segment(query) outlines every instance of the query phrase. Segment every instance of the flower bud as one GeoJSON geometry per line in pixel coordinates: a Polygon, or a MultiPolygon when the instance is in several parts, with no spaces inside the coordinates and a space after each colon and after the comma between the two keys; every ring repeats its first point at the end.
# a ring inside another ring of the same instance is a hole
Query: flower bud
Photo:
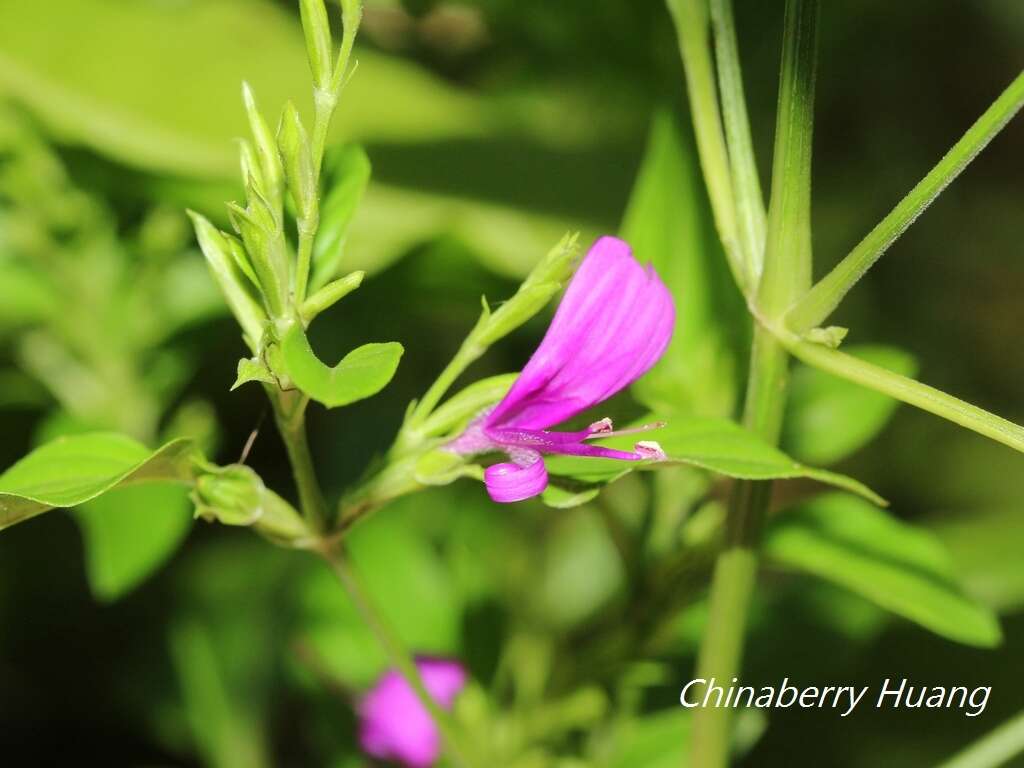
{"type": "Polygon", "coordinates": [[[276,217],[281,218],[281,188],[283,177],[283,171],[275,140],[267,124],[258,109],[251,88],[247,83],[243,83],[243,98],[255,144],[256,154],[262,174],[264,185],[262,192],[266,197],[276,217]]]}
{"type": "Polygon", "coordinates": [[[215,228],[206,218],[189,210],[199,244],[215,280],[218,284],[231,310],[248,338],[255,347],[259,346],[267,316],[245,282],[245,278],[237,266],[234,258],[231,254],[231,247],[229,239],[215,228]]]}
{"type": "Polygon", "coordinates": [[[314,229],[317,210],[317,179],[315,174],[308,136],[294,105],[289,101],[285,106],[278,129],[277,142],[284,165],[285,180],[296,207],[296,216],[301,226],[314,229]]]}
{"type": "Polygon", "coordinates": [[[333,65],[331,34],[324,0],[300,0],[300,15],[306,42],[307,53],[314,84],[317,89],[324,89],[329,87],[333,65]]]}

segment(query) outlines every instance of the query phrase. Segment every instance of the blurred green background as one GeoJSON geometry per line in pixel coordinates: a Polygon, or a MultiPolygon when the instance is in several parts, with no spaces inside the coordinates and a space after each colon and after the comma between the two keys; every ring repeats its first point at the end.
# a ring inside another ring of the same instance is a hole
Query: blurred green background
{"type": "MultiPolygon", "coordinates": [[[[291,96],[307,107],[308,75],[296,8],[267,0],[8,0],[0,6],[0,463],[4,468],[46,436],[88,428],[122,429],[150,442],[168,434],[202,434],[220,462],[235,461],[252,429],[261,429],[248,462],[274,487],[289,492],[288,466],[257,387],[228,392],[243,346],[211,283],[181,211],[188,205],[224,223],[223,200],[238,196],[234,139],[246,129],[238,84],[248,79],[269,115],[291,96]]],[[[361,289],[314,327],[317,349],[330,361],[364,341],[399,339],[407,349],[395,381],[382,394],[339,413],[312,409],[311,438],[328,494],[337,495],[391,441],[405,406],[439,371],[477,317],[480,293],[499,301],[566,230],[581,229],[585,238],[619,229],[656,110],[671,110],[687,125],[681,69],[669,15],[655,0],[484,0],[461,2],[367,0],[357,74],[345,94],[332,140],[364,144],[374,175],[346,247],[346,267],[372,273],[361,289]]],[[[352,697],[381,669],[382,660],[328,574],[301,556],[275,551],[247,533],[193,523],[183,499],[162,498],[145,524],[96,522],[103,508],[49,515],[0,534],[0,753],[8,766],[97,761],[105,765],[362,765],[353,745],[352,697]]],[[[671,705],[692,669],[708,562],[661,563],[672,580],[656,610],[669,628],[650,638],[620,631],[646,596],[602,520],[647,487],[631,478],[600,504],[561,512],[531,505],[497,508],[470,482],[428,492],[394,505],[357,532],[358,560],[401,631],[420,651],[461,656],[483,687],[502,689],[521,708],[547,703],[571,721],[553,740],[562,754],[613,755],[586,765],[677,766],[685,729],[671,705]],[[582,691],[600,691],[632,714],[660,713],[630,754],[616,721],[572,699],[582,691]]],[[[927,415],[901,408],[877,440],[839,465],[890,499],[893,514],[931,531],[946,544],[965,590],[1001,613],[1005,641],[995,650],[955,645],[832,586],[766,566],[748,649],[747,681],[877,684],[887,676],[935,684],[993,685],[992,700],[981,718],[943,711],[775,712],[746,724],[745,766],[928,766],[990,729],[1024,705],[1024,517],[1024,457],[927,415]]],[[[814,176],[814,246],[819,274],[837,260],[918,180],[1019,70],[1024,42],[1024,6],[1017,0],[865,2],[823,7],[814,176]]],[[[913,353],[922,379],[1018,422],[1024,419],[1024,360],[1017,347],[1024,311],[1024,127],[1008,127],[875,268],[836,317],[855,343],[885,341],[913,353]]],[[[736,0],[738,30],[762,179],[769,179],[782,4],[736,0]]],[[[544,328],[538,317],[475,366],[478,375],[519,369],[544,328]]],[[[806,487],[783,485],[781,498],[798,498],[806,487]]]]}

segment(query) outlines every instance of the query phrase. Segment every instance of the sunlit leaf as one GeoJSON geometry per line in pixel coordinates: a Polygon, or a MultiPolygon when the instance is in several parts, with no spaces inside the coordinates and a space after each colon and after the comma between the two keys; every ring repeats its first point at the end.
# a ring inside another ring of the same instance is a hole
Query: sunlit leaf
{"type": "Polygon", "coordinates": [[[114,489],[77,507],[74,514],[84,534],[88,579],[94,595],[103,600],[115,600],[133,589],[163,564],[174,553],[189,531],[193,518],[187,488],[173,484],[149,483],[114,489]]]}
{"type": "MultiPolygon", "coordinates": [[[[649,438],[657,441],[668,456],[667,463],[687,464],[731,477],[756,480],[796,478],[808,478],[849,490],[877,503],[885,503],[878,495],[854,479],[835,473],[803,465],[742,427],[726,419],[710,418],[679,418],[671,419],[665,427],[649,433],[649,438]]],[[[653,469],[663,462],[625,462],[617,460],[561,456],[551,456],[546,459],[549,474],[568,476],[584,482],[599,483],[612,481],[635,469],[653,469]]],[[[597,442],[601,445],[631,451],[637,439],[637,435],[624,435],[597,442]]],[[[654,416],[640,421],[646,423],[658,421],[654,416]]]]}
{"type": "Polygon", "coordinates": [[[835,582],[889,610],[949,639],[970,645],[990,647],[999,643],[1002,634],[993,612],[966,596],[956,580],[948,553],[934,534],[901,521],[858,498],[843,494],[829,493],[781,514],[767,532],[764,548],[768,557],[778,563],[835,582]]]}
{"type": "Polygon", "coordinates": [[[191,478],[190,457],[194,449],[189,440],[175,440],[154,451],[123,435],[112,433],[91,433],[60,438],[37,449],[23,458],[0,475],[0,530],[53,508],[78,506],[97,497],[116,486],[149,481],[167,481],[186,482],[191,478]]]}
{"type": "MultiPolygon", "coordinates": [[[[303,96],[310,81],[302,32],[283,7],[265,0],[223,0],[179,5],[156,2],[109,3],[104,0],[54,0],[48,3],[0,3],[0,90],[27,104],[49,129],[64,138],[83,143],[130,164],[187,175],[226,176],[236,173],[234,138],[245,135],[246,125],[239,89],[243,79],[251,83],[267,115],[275,118],[286,99],[303,96]]],[[[370,50],[358,50],[359,69],[346,88],[332,137],[347,140],[423,140],[483,134],[490,122],[478,100],[411,64],[370,50]]]]}
{"type": "MultiPolygon", "coordinates": [[[[783,446],[798,459],[818,464],[831,464],[854,452],[872,440],[885,426],[900,403],[882,394],[801,364],[792,373],[788,411],[784,426],[783,446]]],[[[914,376],[917,366],[912,356],[896,348],[877,345],[843,347],[846,352],[902,375],[914,376]]]]}
{"type": "Polygon", "coordinates": [[[374,395],[386,386],[394,375],[403,352],[403,346],[396,342],[366,344],[350,352],[334,367],[328,367],[315,356],[301,327],[295,324],[282,341],[282,359],[286,371],[300,389],[314,399],[329,407],[339,407],[374,395]]]}

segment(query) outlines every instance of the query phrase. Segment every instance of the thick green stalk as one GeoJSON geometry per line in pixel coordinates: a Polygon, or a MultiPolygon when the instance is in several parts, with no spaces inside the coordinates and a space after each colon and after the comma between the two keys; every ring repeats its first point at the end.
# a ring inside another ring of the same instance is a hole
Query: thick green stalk
{"type": "Polygon", "coordinates": [[[746,260],[737,226],[737,215],[728,155],[719,107],[711,51],[706,0],[666,0],[676,27],[679,48],[684,68],[699,157],[710,200],[716,227],[734,277],[744,295],[751,297],[755,283],[753,265],[746,260]]]}
{"type": "Polygon", "coordinates": [[[839,304],[845,295],[892,244],[963,170],[1024,105],[1024,73],[1021,73],[939,162],[855,248],[827,275],[787,313],[787,326],[799,334],[822,324],[839,304]]]}
{"type": "Polygon", "coordinates": [[[447,711],[437,704],[426,689],[413,659],[363,589],[343,552],[338,546],[325,548],[322,553],[327,562],[340,581],[392,664],[406,680],[429,713],[440,733],[448,754],[454,764],[463,768],[470,768],[471,764],[466,748],[461,743],[458,730],[447,711]]]}
{"type": "Polygon", "coordinates": [[[711,16],[714,32],[716,61],[721,94],[722,110],[734,191],[739,240],[754,280],[759,279],[763,266],[766,221],[765,206],[752,143],[751,130],[746,107],[741,69],[731,0],[711,0],[711,16]]]}
{"type": "MultiPolygon", "coordinates": [[[[709,601],[708,626],[702,639],[696,677],[726,685],[739,674],[749,606],[756,582],[760,533],[771,494],[772,482],[738,481],[734,487],[727,515],[724,545],[715,564],[709,601]]],[[[788,357],[785,351],[763,327],[756,326],[751,358],[751,369],[744,412],[744,424],[769,442],[777,443],[783,416],[788,357]]],[[[724,707],[700,707],[695,709],[690,764],[691,768],[720,768],[728,764],[731,737],[733,709],[724,707]]]]}
{"type": "Polygon", "coordinates": [[[791,334],[781,334],[779,338],[793,355],[807,364],[851,381],[932,413],[1024,453],[1024,428],[953,396],[910,378],[895,373],[835,349],[803,340],[791,334]]]}
{"type": "MultiPolygon", "coordinates": [[[[779,315],[810,283],[810,171],[818,8],[816,0],[787,0],[786,6],[771,197],[764,252],[764,271],[757,289],[758,310],[770,318],[779,315]]],[[[698,657],[697,677],[707,684],[728,684],[740,674],[749,606],[756,583],[760,534],[771,496],[771,482],[736,482],[727,514],[723,548],[716,561],[709,600],[709,619],[698,657]]],[[[745,426],[770,444],[778,444],[784,413],[789,355],[759,317],[755,327],[743,419],[745,426]]],[[[698,707],[695,711],[690,768],[722,768],[729,763],[733,709],[725,707],[698,707]]]]}

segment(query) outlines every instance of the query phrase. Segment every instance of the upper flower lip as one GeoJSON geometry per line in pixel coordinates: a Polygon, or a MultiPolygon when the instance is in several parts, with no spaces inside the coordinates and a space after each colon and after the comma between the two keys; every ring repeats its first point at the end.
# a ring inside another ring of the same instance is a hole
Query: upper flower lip
{"type": "Polygon", "coordinates": [[[675,323],[675,310],[671,294],[651,267],[642,267],[633,257],[628,244],[617,238],[606,236],[599,239],[589,251],[569,285],[547,333],[505,398],[488,414],[484,426],[541,430],[562,422],[604,400],[639,378],[661,357],[671,338],[675,323]]]}

